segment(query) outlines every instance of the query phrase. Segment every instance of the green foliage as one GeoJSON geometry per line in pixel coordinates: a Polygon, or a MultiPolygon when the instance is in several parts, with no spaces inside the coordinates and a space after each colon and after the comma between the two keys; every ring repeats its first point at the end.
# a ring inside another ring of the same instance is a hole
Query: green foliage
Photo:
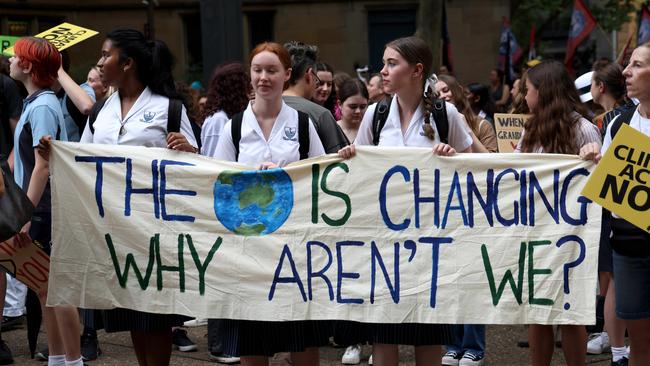
{"type": "Polygon", "coordinates": [[[631,20],[630,13],[634,12],[636,8],[632,0],[609,0],[601,6],[593,6],[591,9],[592,13],[598,22],[601,28],[607,32],[619,30],[622,25],[631,20]]]}

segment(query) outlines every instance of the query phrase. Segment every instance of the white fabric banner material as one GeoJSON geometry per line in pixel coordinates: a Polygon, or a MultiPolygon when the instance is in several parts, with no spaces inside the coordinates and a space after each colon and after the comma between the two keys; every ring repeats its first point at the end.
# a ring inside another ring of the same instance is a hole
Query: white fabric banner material
{"type": "Polygon", "coordinates": [[[371,322],[463,323],[470,324],[590,324],[595,322],[595,292],[601,208],[579,195],[593,165],[574,156],[523,154],[462,154],[452,157],[435,157],[429,149],[357,147],[357,157],[343,162],[334,155],[299,162],[284,168],[261,171],[196,155],[162,149],[55,142],[51,159],[53,212],[53,238],[48,305],[70,304],[85,308],[123,307],[149,312],[185,314],[201,317],[279,321],[284,320],[335,319],[371,322]]]}

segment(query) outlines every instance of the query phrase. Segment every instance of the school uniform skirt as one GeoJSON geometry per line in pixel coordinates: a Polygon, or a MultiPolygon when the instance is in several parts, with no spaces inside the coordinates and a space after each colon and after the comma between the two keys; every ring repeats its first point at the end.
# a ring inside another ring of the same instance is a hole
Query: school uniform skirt
{"type": "Polygon", "coordinates": [[[265,356],[270,357],[279,352],[301,352],[310,347],[319,347],[327,345],[333,333],[333,321],[286,321],[278,322],[223,319],[223,325],[219,330],[223,345],[223,353],[233,356],[265,356]]]}
{"type": "Polygon", "coordinates": [[[397,323],[363,323],[347,321],[337,321],[334,326],[334,337],[335,343],[343,345],[351,345],[369,342],[370,343],[394,344],[420,346],[431,345],[441,345],[452,344],[454,337],[452,325],[446,324],[397,323]]]}
{"type": "Polygon", "coordinates": [[[172,327],[179,326],[191,318],[186,316],[173,314],[160,314],[144,312],[121,308],[107,310],[103,311],[104,330],[109,333],[125,331],[154,332],[170,331],[172,327]]]}

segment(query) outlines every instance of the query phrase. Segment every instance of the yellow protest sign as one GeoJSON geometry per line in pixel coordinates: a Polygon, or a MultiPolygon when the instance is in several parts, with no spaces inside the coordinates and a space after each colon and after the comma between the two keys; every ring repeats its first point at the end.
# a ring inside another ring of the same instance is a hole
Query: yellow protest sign
{"type": "MultiPolygon", "coordinates": [[[[70,47],[98,34],[98,32],[90,29],[85,28],[68,23],[63,23],[36,35],[35,37],[46,39],[56,47],[60,51],[70,47]]],[[[12,46],[4,51],[5,54],[14,55],[12,46]]]]}
{"type": "Polygon", "coordinates": [[[521,136],[521,133],[524,127],[524,123],[530,118],[530,115],[520,114],[494,114],[494,119],[497,136],[499,153],[509,153],[514,151],[521,136]]]}
{"type": "Polygon", "coordinates": [[[596,169],[591,175],[582,192],[583,195],[597,203],[645,231],[650,232],[650,137],[630,127],[624,123],[596,169]]]}

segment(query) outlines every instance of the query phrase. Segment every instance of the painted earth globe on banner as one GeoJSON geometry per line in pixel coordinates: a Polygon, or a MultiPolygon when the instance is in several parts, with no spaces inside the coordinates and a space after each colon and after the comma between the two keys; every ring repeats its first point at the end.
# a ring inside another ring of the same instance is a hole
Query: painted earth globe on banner
{"type": "Polygon", "coordinates": [[[270,234],[280,228],[290,215],[293,205],[293,188],[290,176],[283,169],[272,169],[263,171],[223,171],[218,177],[214,185],[214,207],[217,218],[228,230],[237,234],[247,236],[258,236],[270,234]]]}

